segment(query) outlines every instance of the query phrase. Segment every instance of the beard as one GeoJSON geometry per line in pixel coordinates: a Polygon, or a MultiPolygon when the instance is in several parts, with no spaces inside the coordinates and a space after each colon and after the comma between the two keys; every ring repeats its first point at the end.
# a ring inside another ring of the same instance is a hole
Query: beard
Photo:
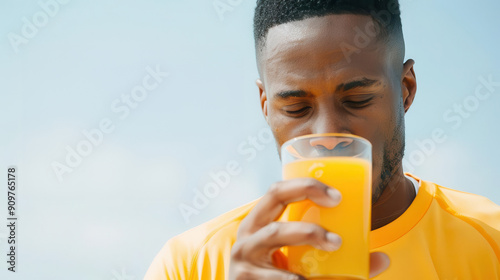
{"type": "Polygon", "coordinates": [[[392,138],[388,141],[384,143],[383,151],[383,155],[382,168],[379,179],[379,183],[377,187],[372,195],[372,204],[374,204],[380,197],[388,185],[394,175],[398,170],[400,164],[404,156],[405,144],[405,133],[404,118],[402,113],[397,120],[396,125],[394,129],[392,138]]]}

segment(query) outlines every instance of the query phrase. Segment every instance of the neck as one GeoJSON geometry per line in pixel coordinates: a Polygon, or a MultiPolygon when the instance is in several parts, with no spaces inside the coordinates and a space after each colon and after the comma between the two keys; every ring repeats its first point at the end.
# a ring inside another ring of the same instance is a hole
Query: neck
{"type": "Polygon", "coordinates": [[[388,183],[377,201],[372,206],[372,230],[385,226],[396,219],[403,214],[413,201],[416,195],[415,189],[411,181],[405,177],[402,168],[402,164],[400,164],[388,183]]]}

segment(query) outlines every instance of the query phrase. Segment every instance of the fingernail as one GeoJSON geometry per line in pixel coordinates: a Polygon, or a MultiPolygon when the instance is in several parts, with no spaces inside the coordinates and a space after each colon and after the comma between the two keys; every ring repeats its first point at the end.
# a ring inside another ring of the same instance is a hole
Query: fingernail
{"type": "Polygon", "coordinates": [[[289,275],[287,280],[305,280],[307,279],[302,276],[293,274],[291,274],[289,275]]]}
{"type": "Polygon", "coordinates": [[[327,193],[333,201],[335,203],[331,206],[335,206],[339,204],[342,198],[342,197],[341,193],[337,190],[332,188],[328,188],[327,191],[327,193]]]}
{"type": "Polygon", "coordinates": [[[326,238],[328,242],[328,245],[326,246],[328,251],[332,251],[337,250],[340,248],[342,241],[341,237],[338,235],[331,232],[327,232],[326,234],[326,238]]]}

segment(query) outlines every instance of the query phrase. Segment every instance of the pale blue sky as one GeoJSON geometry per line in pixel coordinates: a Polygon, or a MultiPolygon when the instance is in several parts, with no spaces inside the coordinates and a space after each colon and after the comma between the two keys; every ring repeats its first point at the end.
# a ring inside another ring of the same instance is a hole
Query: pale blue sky
{"type": "MultiPolygon", "coordinates": [[[[30,21],[44,9],[35,1],[4,0],[0,4],[0,84],[2,96],[0,126],[4,134],[0,139],[0,159],[2,168],[12,164],[19,167],[19,272],[14,275],[1,268],[0,279],[118,279],[122,273],[141,279],[152,259],[168,238],[262,195],[271,183],[280,179],[280,164],[273,142],[258,140],[267,127],[259,108],[258,92],[254,82],[257,77],[253,44],[252,19],[255,1],[242,1],[220,19],[211,1],[131,1],[68,1],[30,38],[16,50],[8,40],[11,33],[22,34],[24,16],[30,21]],[[81,131],[95,129],[103,119],[110,119],[114,129],[60,182],[52,168],[54,161],[64,163],[68,146],[73,149],[86,138],[81,131]],[[187,223],[178,210],[180,204],[191,205],[195,189],[201,190],[213,180],[209,173],[221,171],[230,162],[237,163],[241,171],[187,223]],[[121,95],[130,95],[133,88],[142,84],[148,66],[170,74],[122,119],[112,108],[112,104],[124,106],[121,95]],[[253,136],[258,142],[254,148],[251,143],[253,136]]],[[[500,204],[500,185],[496,176],[500,171],[499,126],[500,86],[495,87],[489,97],[474,103],[474,92],[482,77],[500,81],[498,46],[500,42],[499,1],[489,0],[444,2],[426,0],[401,1],[407,58],[414,58],[418,87],[416,101],[406,116],[407,154],[424,153],[415,142],[430,138],[434,129],[441,129],[448,138],[422,159],[411,171],[418,176],[445,186],[486,196],[500,204]],[[472,110],[458,122],[456,113],[447,111],[464,102],[472,110]]],[[[6,232],[4,227],[0,232],[0,251],[6,252],[6,232]]],[[[0,191],[0,201],[6,201],[5,191],[0,191]]]]}

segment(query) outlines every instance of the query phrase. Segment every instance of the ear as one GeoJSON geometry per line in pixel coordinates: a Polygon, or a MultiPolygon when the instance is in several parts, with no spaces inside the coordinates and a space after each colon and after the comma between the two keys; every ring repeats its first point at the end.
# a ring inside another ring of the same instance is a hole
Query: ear
{"type": "Polygon", "coordinates": [[[404,111],[407,112],[411,106],[414,100],[416,94],[417,86],[415,73],[413,67],[416,61],[409,59],[404,63],[403,68],[402,79],[401,83],[403,98],[404,111]]]}
{"type": "Polygon", "coordinates": [[[256,82],[257,87],[258,85],[259,91],[260,101],[261,109],[266,120],[266,123],[268,120],[268,114],[267,103],[268,105],[267,99],[267,95],[264,86],[263,81],[262,83],[261,79],[257,79],[256,82]]]}

